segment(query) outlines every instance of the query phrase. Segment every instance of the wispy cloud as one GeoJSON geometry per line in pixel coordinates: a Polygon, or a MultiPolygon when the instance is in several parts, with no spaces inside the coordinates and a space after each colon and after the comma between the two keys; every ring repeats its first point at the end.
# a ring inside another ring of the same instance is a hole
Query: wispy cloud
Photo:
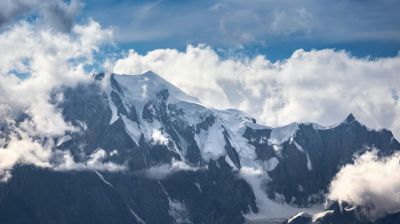
{"type": "Polygon", "coordinates": [[[53,28],[60,31],[70,31],[74,25],[74,21],[76,17],[79,13],[83,5],[79,0],[73,0],[68,2],[61,0],[4,0],[0,9],[0,27],[8,24],[15,21],[17,18],[26,17],[35,17],[40,20],[40,22],[53,28]]]}
{"type": "Polygon", "coordinates": [[[93,6],[85,12],[89,15],[108,25],[118,26],[117,39],[124,42],[152,42],[161,41],[187,43],[205,43],[217,46],[228,46],[261,43],[267,44],[280,38],[298,40],[305,39],[316,40],[320,42],[338,42],[360,40],[385,40],[398,41],[400,36],[399,28],[400,24],[400,17],[398,13],[400,2],[391,0],[373,1],[354,1],[350,0],[330,1],[306,0],[292,1],[288,0],[278,1],[245,1],[241,0],[229,1],[224,0],[216,1],[204,1],[188,2],[154,1],[144,2],[140,1],[136,2],[121,1],[103,5],[93,6]],[[105,12],[109,13],[110,17],[104,17],[105,12]]]}
{"type": "Polygon", "coordinates": [[[190,166],[189,165],[182,161],[172,160],[171,163],[168,163],[150,167],[150,168],[140,171],[136,172],[137,175],[141,175],[147,178],[159,180],[164,179],[173,174],[180,171],[195,171],[199,168],[190,166]]]}

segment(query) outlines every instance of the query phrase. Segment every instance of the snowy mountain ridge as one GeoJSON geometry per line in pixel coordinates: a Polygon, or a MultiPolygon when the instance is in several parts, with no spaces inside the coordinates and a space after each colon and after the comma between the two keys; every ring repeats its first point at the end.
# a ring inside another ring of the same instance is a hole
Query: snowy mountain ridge
{"type": "Polygon", "coordinates": [[[0,184],[0,210],[5,212],[0,214],[0,221],[16,218],[14,209],[26,209],[19,198],[29,199],[32,212],[20,215],[22,220],[40,220],[44,217],[60,222],[66,219],[70,223],[123,223],[243,223],[247,220],[284,220],[302,211],[312,214],[322,212],[329,184],[341,166],[352,162],[354,155],[375,146],[383,154],[389,154],[400,149],[400,144],[387,129],[376,131],[367,128],[350,115],[342,122],[329,128],[312,123],[295,123],[276,128],[258,124],[255,119],[238,110],[220,110],[209,108],[152,72],[139,75],[96,74],[91,83],[85,83],[76,87],[62,89],[64,98],[57,106],[66,122],[78,128],[54,139],[56,150],[70,152],[74,160],[86,164],[96,156],[101,156],[105,163],[111,163],[124,168],[119,172],[109,172],[105,170],[82,170],[78,172],[61,172],[22,165],[14,168],[10,182],[0,184]],[[83,208],[79,212],[67,210],[70,203],[77,204],[83,208]],[[44,192],[41,183],[49,187],[49,192],[44,192]],[[52,206],[51,202],[67,206],[52,206]],[[72,201],[82,197],[80,201],[72,201]],[[71,197],[65,198],[66,193],[71,197]]]}
{"type": "MultiPolygon", "coordinates": [[[[212,125],[209,134],[201,130],[196,139],[201,149],[205,150],[204,155],[208,154],[204,159],[206,160],[211,158],[216,159],[223,154],[219,149],[224,148],[225,140],[221,132],[226,131],[234,137],[229,141],[242,152],[240,158],[255,160],[254,149],[252,145],[247,143],[247,139],[243,137],[246,127],[253,129],[270,129],[271,133],[268,139],[264,138],[260,139],[260,143],[268,142],[268,144],[277,146],[289,140],[295,135],[301,124],[296,123],[289,124],[285,126],[274,128],[255,123],[255,119],[240,111],[232,109],[224,110],[220,110],[209,108],[200,103],[198,99],[193,97],[189,96],[153,72],[149,71],[139,75],[113,75],[111,79],[111,84],[107,90],[108,94],[108,100],[113,114],[109,124],[113,124],[119,117],[124,121],[126,128],[135,142],[138,142],[142,133],[147,141],[152,141],[155,133],[159,133],[161,138],[171,140],[167,133],[165,133],[163,125],[157,118],[153,120],[142,119],[144,107],[154,113],[152,105],[153,101],[165,100],[166,105],[174,105],[180,110],[184,112],[182,116],[184,121],[189,125],[195,125],[199,123],[207,116],[212,116],[216,118],[215,124],[212,125]],[[133,121],[128,118],[118,110],[113,101],[116,93],[121,95],[122,105],[129,114],[131,105],[135,105],[138,121],[133,121]],[[165,96],[160,96],[164,91],[165,96]]],[[[316,130],[328,128],[314,123],[303,123],[306,125],[311,124],[316,130]]]]}
{"type": "MultiPolygon", "coordinates": [[[[178,131],[167,127],[171,122],[180,122],[186,127],[193,127],[194,141],[200,152],[203,164],[207,164],[211,160],[217,161],[222,157],[231,168],[237,170],[253,170],[262,174],[256,184],[260,185],[267,180],[271,181],[270,173],[278,166],[284,156],[282,152],[282,147],[295,147],[304,159],[307,172],[312,172],[314,158],[310,156],[310,152],[302,146],[302,142],[295,139],[297,133],[302,131],[300,127],[305,126],[311,127],[313,131],[327,130],[344,125],[359,124],[365,127],[357,121],[351,113],[343,122],[327,128],[314,123],[293,123],[282,127],[272,128],[255,123],[255,119],[237,110],[219,110],[208,108],[200,103],[197,99],[189,96],[152,72],[147,72],[141,75],[111,75],[111,89],[109,93],[109,100],[111,107],[115,107],[113,100],[113,94],[117,93],[121,97],[124,108],[129,112],[129,108],[134,106],[137,113],[136,121],[131,120],[122,114],[116,109],[112,109],[114,119],[119,116],[123,121],[127,130],[136,143],[143,137],[147,142],[158,142],[167,145],[187,164],[194,167],[201,166],[201,163],[193,163],[186,159],[189,146],[178,131]],[[256,150],[260,147],[270,146],[273,150],[267,158],[261,159],[256,150]],[[256,132],[266,132],[260,136],[246,136],[249,131],[256,132]],[[163,113],[168,117],[163,118],[163,113]]],[[[284,203],[299,203],[292,200],[288,200],[283,193],[274,192],[273,200],[281,200],[282,205],[276,204],[275,214],[265,214],[270,217],[279,218],[279,214],[285,216],[285,212],[277,210],[290,210],[284,203]]],[[[324,195],[315,191],[316,195],[310,195],[305,203],[318,206],[322,201],[313,201],[312,197],[320,198],[324,195]]],[[[272,201],[267,203],[270,207],[276,202],[272,201]]],[[[253,189],[260,187],[252,185],[253,189]]],[[[297,188],[302,189],[301,183],[297,188]]],[[[255,195],[261,197],[265,196],[255,195]]]]}

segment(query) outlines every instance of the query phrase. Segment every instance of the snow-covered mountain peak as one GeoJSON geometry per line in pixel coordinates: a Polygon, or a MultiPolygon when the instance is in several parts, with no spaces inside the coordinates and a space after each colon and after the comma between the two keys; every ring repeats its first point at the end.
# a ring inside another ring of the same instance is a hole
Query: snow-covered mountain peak
{"type": "Polygon", "coordinates": [[[134,142],[139,143],[142,135],[145,141],[153,142],[155,132],[162,136],[166,144],[170,143],[174,145],[173,151],[180,155],[182,160],[186,160],[188,148],[198,148],[199,154],[206,162],[211,159],[215,160],[225,156],[231,167],[239,168],[241,163],[253,167],[256,156],[253,147],[243,135],[247,127],[254,129],[266,129],[266,126],[256,124],[255,119],[238,110],[218,110],[204,106],[195,98],[188,95],[164,79],[152,72],[147,72],[140,75],[111,75],[110,80],[111,85],[108,91],[108,101],[112,112],[111,125],[120,118],[134,142]],[[228,147],[235,148],[238,155],[228,147]]]}
{"type": "Polygon", "coordinates": [[[181,90],[170,83],[158,75],[153,72],[149,71],[142,74],[136,75],[119,75],[113,74],[110,82],[116,81],[112,87],[118,89],[118,86],[122,89],[128,100],[134,101],[145,102],[151,99],[155,99],[160,97],[164,97],[170,100],[184,101],[188,102],[199,103],[199,100],[196,98],[188,95],[181,90]],[[119,86],[114,85],[116,84],[119,86]]]}

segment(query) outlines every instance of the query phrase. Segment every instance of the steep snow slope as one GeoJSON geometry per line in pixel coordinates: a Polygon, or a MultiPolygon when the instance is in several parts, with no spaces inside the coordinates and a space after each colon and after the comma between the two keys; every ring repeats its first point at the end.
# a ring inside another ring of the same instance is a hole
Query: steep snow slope
{"type": "Polygon", "coordinates": [[[235,164],[236,169],[242,163],[248,166],[254,166],[256,155],[253,148],[243,136],[246,126],[257,127],[261,129],[267,127],[255,124],[251,118],[241,112],[233,110],[220,111],[215,109],[208,108],[203,105],[195,98],[189,96],[157,75],[151,72],[147,72],[141,75],[112,75],[110,84],[107,90],[109,103],[112,114],[111,124],[120,118],[123,122],[128,133],[134,142],[138,143],[142,135],[146,141],[151,141],[155,133],[160,133],[162,137],[175,146],[175,151],[185,159],[188,145],[184,143],[184,138],[177,132],[170,129],[176,128],[172,127],[171,122],[178,121],[183,123],[188,127],[194,127],[194,139],[199,149],[203,160],[206,162],[211,159],[216,160],[222,156],[227,156],[230,161],[240,160],[240,163],[235,164]],[[231,158],[225,147],[229,143],[239,154],[238,158],[231,158]],[[171,135],[177,134],[179,141],[175,141],[171,135]],[[126,115],[132,112],[137,113],[130,118],[126,115]]]}

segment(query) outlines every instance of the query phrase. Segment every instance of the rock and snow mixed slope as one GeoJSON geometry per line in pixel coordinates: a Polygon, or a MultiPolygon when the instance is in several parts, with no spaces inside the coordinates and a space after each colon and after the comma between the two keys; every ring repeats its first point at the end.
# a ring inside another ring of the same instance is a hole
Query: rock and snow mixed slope
{"type": "Polygon", "coordinates": [[[65,99],[58,106],[66,121],[78,128],[55,140],[57,149],[72,152],[75,160],[83,160],[100,149],[108,156],[105,162],[112,162],[127,168],[120,172],[92,172],[88,171],[59,173],[54,171],[22,166],[15,169],[12,180],[0,185],[0,209],[4,208],[7,212],[0,214],[0,221],[15,219],[17,210],[27,207],[32,211],[22,216],[20,224],[30,219],[40,220],[44,217],[57,222],[84,223],[80,217],[96,217],[96,223],[107,223],[96,213],[107,211],[116,223],[243,223],[246,219],[285,219],[309,206],[309,213],[321,207],[328,184],[340,166],[351,161],[354,154],[373,146],[388,154],[400,149],[400,145],[387,130],[376,131],[370,130],[360,123],[351,115],[339,124],[328,128],[313,124],[292,124],[279,128],[272,128],[256,123],[255,119],[237,110],[218,110],[206,107],[194,97],[189,96],[154,73],[148,72],[140,75],[96,75],[93,82],[62,90],[65,99]],[[81,186],[85,177],[85,188],[90,192],[97,192],[100,199],[89,196],[78,202],[78,206],[91,205],[93,209],[88,211],[60,213],[58,208],[49,204],[68,204],[61,195],[66,194],[76,197],[86,192],[81,186]],[[53,189],[51,184],[63,176],[69,180],[65,187],[53,189]],[[49,188],[50,194],[44,196],[40,185],[25,175],[34,176],[49,188]],[[118,206],[124,209],[115,210],[108,207],[118,206]],[[30,203],[26,205],[24,200],[29,198],[30,203]],[[104,202],[100,198],[110,198],[104,202]]]}

